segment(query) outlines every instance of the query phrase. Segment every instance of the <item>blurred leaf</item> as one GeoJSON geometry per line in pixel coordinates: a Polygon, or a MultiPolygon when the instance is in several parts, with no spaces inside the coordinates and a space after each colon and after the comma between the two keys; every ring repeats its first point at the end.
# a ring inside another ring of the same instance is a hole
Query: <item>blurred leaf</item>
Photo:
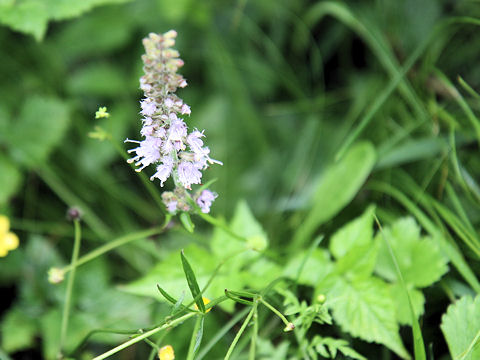
{"type": "MultiPolygon", "coordinates": [[[[307,259],[303,267],[303,269],[298,280],[298,284],[314,286],[323,278],[333,270],[333,263],[331,262],[329,253],[322,249],[315,249],[311,255],[307,259]]],[[[298,270],[304,260],[307,251],[301,251],[303,252],[298,252],[292,256],[283,268],[283,275],[295,279],[297,278],[298,270]]]]}
{"type": "Polygon", "coordinates": [[[355,246],[364,245],[371,243],[373,236],[373,216],[375,208],[374,206],[369,206],[362,215],[342,227],[341,229],[334,233],[330,240],[329,248],[332,254],[338,259],[342,257],[355,246]]]}
{"type": "Polygon", "coordinates": [[[338,279],[333,287],[329,292],[327,296],[327,304],[333,311],[334,320],[339,324],[343,330],[355,336],[367,341],[383,344],[392,350],[399,356],[405,359],[411,358],[403,345],[399,333],[399,327],[396,321],[395,314],[395,306],[390,293],[388,285],[379,279],[370,278],[352,282],[348,282],[338,277],[338,279]]]}
{"type": "Polygon", "coordinates": [[[49,20],[59,20],[76,17],[96,6],[113,3],[121,3],[129,0],[86,0],[74,2],[67,0],[44,0],[40,1],[34,0],[26,0],[7,3],[2,3],[0,7],[0,23],[9,26],[14,30],[33,35],[36,40],[42,40],[45,34],[49,20]]]}
{"type": "MultiPolygon", "coordinates": [[[[186,288],[185,279],[185,275],[183,271],[182,262],[178,254],[170,254],[166,259],[159,263],[144,276],[133,282],[120,287],[121,290],[137,295],[153,297],[162,301],[166,301],[159,293],[157,287],[157,283],[170,294],[175,298],[179,298],[186,288]]],[[[202,286],[206,283],[216,267],[217,262],[212,260],[212,256],[208,251],[193,244],[185,248],[185,252],[188,253],[190,259],[196,266],[196,281],[202,286]]],[[[206,293],[210,293],[208,289],[206,293]]]]}
{"type": "Polygon", "coordinates": [[[126,79],[126,75],[121,72],[120,69],[113,64],[103,63],[96,64],[90,64],[74,72],[67,80],[67,88],[72,95],[85,95],[95,97],[114,97],[122,94],[129,93],[129,87],[126,79]]]}
{"type": "Polygon", "coordinates": [[[359,245],[352,248],[346,255],[339,259],[335,265],[334,270],[336,274],[342,274],[345,278],[354,279],[367,278],[371,276],[375,267],[379,250],[379,244],[376,243],[371,244],[359,245]]]}
{"type": "MultiPolygon", "coordinates": [[[[421,288],[426,287],[439,280],[448,270],[446,258],[442,254],[436,242],[428,237],[420,238],[420,228],[412,218],[403,218],[394,223],[392,226],[384,229],[383,234],[390,243],[396,256],[400,270],[407,285],[411,284],[421,288]]],[[[397,273],[394,265],[385,243],[380,234],[376,238],[381,243],[376,270],[377,273],[386,279],[392,281],[397,281],[397,273]]]]}
{"type": "Polygon", "coordinates": [[[11,353],[28,348],[33,344],[35,335],[37,331],[34,319],[29,318],[22,310],[14,306],[6,315],[3,319],[1,324],[2,342],[2,347],[6,352],[11,353]]]}
{"type": "Polygon", "coordinates": [[[372,144],[367,142],[355,144],[339,162],[332,164],[329,168],[325,169],[323,175],[317,183],[317,189],[312,201],[313,208],[308,214],[305,220],[295,234],[291,247],[295,247],[300,246],[307,242],[317,227],[334,216],[348,204],[358,192],[373,168],[376,159],[375,150],[372,144]]]}
{"type": "Polygon", "coordinates": [[[480,358],[480,346],[478,346],[480,339],[480,323],[478,320],[480,317],[480,296],[476,296],[475,299],[467,296],[460,299],[448,307],[447,311],[442,317],[441,328],[447,342],[450,353],[454,360],[475,360],[480,358]]]}
{"type": "Polygon", "coordinates": [[[21,182],[21,174],[17,167],[7,158],[0,152],[0,205],[4,204],[8,201],[11,196],[13,196],[18,189],[21,182]]]}
{"type": "Polygon", "coordinates": [[[21,163],[29,167],[41,167],[41,163],[45,161],[50,153],[57,144],[61,142],[69,124],[69,109],[67,105],[58,99],[45,97],[34,96],[27,99],[24,103],[18,121],[12,124],[11,129],[11,134],[7,139],[10,152],[15,159],[21,163]]]}

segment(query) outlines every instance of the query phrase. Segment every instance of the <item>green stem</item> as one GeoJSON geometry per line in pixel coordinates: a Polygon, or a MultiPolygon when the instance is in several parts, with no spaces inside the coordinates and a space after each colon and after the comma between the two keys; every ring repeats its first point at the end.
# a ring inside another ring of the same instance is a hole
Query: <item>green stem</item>
{"type": "Polygon", "coordinates": [[[254,306],[253,321],[253,333],[251,339],[249,355],[249,360],[255,360],[256,349],[256,345],[258,334],[258,316],[257,303],[256,301],[254,306]]]}
{"type": "Polygon", "coordinates": [[[72,251],[71,269],[71,273],[68,279],[66,290],[65,301],[62,317],[60,337],[58,356],[58,358],[62,358],[62,352],[67,333],[68,327],[68,323],[71,305],[72,292],[74,283],[76,266],[80,248],[81,240],[81,228],[79,219],[74,219],[74,227],[75,231],[73,253],[72,251]]]}
{"type": "Polygon", "coordinates": [[[285,316],[274,307],[263,299],[260,296],[259,301],[273,312],[282,320],[287,327],[291,325],[291,324],[285,316]]]}
{"type": "Polygon", "coordinates": [[[236,335],[229,348],[226,355],[225,354],[224,360],[229,360],[231,355],[237,344],[241,336],[245,330],[252,317],[255,310],[256,310],[256,306],[257,302],[256,301],[252,308],[247,317],[243,323],[240,329],[236,335]]]}
{"type": "Polygon", "coordinates": [[[122,350],[151,336],[165,329],[174,327],[178,325],[193,316],[198,314],[192,312],[187,314],[172,321],[155,328],[126,342],[92,359],[93,360],[101,360],[105,359],[110,356],[117,353],[122,350]]]}
{"type": "Polygon", "coordinates": [[[203,317],[203,315],[198,315],[196,320],[194,328],[192,334],[188,352],[186,360],[193,360],[194,354],[195,354],[194,350],[197,336],[197,333],[200,327],[201,322],[203,317]]]}
{"type": "Polygon", "coordinates": [[[220,228],[236,239],[242,241],[246,241],[248,240],[244,237],[233,232],[224,222],[213,217],[200,211],[197,211],[198,215],[211,224],[216,227],[220,228]]]}
{"type": "MultiPolygon", "coordinates": [[[[132,241],[149,237],[153,235],[159,234],[163,232],[165,228],[166,224],[165,224],[160,227],[153,228],[148,230],[132,233],[118,238],[101,246],[87,254],[83,256],[77,261],[75,266],[77,267],[86,263],[112,250],[128,243],[132,241]]],[[[73,265],[71,264],[61,269],[66,273],[72,270],[73,265]]]]}

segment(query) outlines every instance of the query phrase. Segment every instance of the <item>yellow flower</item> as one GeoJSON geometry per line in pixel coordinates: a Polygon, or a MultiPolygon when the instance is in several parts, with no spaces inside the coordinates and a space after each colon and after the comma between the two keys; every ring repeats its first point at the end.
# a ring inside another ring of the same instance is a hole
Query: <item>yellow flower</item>
{"type": "Polygon", "coordinates": [[[158,355],[159,359],[160,360],[174,360],[175,358],[173,347],[171,345],[167,345],[159,349],[158,355]]]}
{"type": "Polygon", "coordinates": [[[9,232],[10,225],[10,221],[6,216],[0,215],[0,257],[5,257],[8,253],[8,252],[17,248],[19,244],[19,240],[17,235],[12,232],[9,232]]]}
{"type": "Polygon", "coordinates": [[[95,117],[96,119],[103,118],[107,118],[111,115],[107,112],[107,108],[105,107],[99,107],[98,111],[95,113],[95,117]]]}
{"type": "MultiPolygon", "coordinates": [[[[210,299],[207,298],[203,296],[202,297],[203,302],[206,306],[209,302],[210,304],[210,299]]],[[[198,309],[198,308],[196,304],[194,304],[194,307],[197,311],[198,309]]],[[[206,310],[206,314],[207,313],[212,309],[210,308],[206,310]]]]}

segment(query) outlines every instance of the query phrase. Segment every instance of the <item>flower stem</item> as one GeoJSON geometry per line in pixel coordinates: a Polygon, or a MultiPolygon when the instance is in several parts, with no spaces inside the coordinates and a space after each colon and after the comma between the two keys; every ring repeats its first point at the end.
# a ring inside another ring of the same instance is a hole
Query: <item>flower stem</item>
{"type": "Polygon", "coordinates": [[[194,348],[195,350],[195,344],[197,339],[197,335],[203,316],[204,315],[198,315],[195,324],[192,334],[188,352],[186,360],[193,360],[195,353],[194,348]]]}
{"type": "Polygon", "coordinates": [[[286,326],[290,326],[291,323],[286,318],[283,314],[270,304],[260,297],[259,300],[259,301],[273,312],[283,321],[286,326]]]}
{"type": "MultiPolygon", "coordinates": [[[[133,233],[125,235],[103,245],[83,256],[76,262],[76,267],[84,264],[102,255],[123,245],[135,240],[149,237],[153,235],[159,234],[163,232],[167,224],[166,222],[164,225],[147,230],[133,233]]],[[[73,265],[71,264],[63,268],[65,274],[73,269],[73,265]]]]}
{"type": "Polygon", "coordinates": [[[80,248],[81,240],[81,228],[79,219],[74,219],[74,245],[72,255],[71,266],[71,271],[70,275],[68,279],[66,290],[65,300],[62,317],[60,337],[58,356],[58,358],[62,358],[62,352],[67,333],[68,328],[68,324],[71,306],[71,302],[73,286],[75,277],[75,272],[80,248]]]}
{"type": "Polygon", "coordinates": [[[258,314],[257,307],[258,306],[254,305],[253,324],[253,333],[251,339],[249,354],[249,360],[255,360],[256,349],[256,345],[258,334],[258,314]]]}
{"type": "Polygon", "coordinates": [[[256,302],[255,302],[252,308],[247,317],[243,323],[240,329],[236,335],[229,348],[226,355],[225,354],[224,360],[229,360],[241,336],[245,330],[251,319],[256,309],[258,303],[256,302]]]}
{"type": "Polygon", "coordinates": [[[172,321],[164,324],[151,330],[132,339],[92,359],[93,360],[102,360],[130,346],[143,340],[144,339],[149,337],[165,329],[174,327],[178,325],[193,316],[198,315],[195,311],[187,314],[172,321]]]}

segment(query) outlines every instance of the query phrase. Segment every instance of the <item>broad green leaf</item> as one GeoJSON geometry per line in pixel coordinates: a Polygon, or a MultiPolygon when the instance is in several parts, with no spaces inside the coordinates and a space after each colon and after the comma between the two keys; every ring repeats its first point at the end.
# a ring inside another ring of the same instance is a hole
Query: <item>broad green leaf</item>
{"type": "MultiPolygon", "coordinates": [[[[322,279],[328,275],[332,271],[334,264],[331,262],[329,253],[325,250],[319,248],[314,250],[304,263],[303,269],[298,280],[298,284],[314,286],[322,279]]],[[[306,251],[298,252],[289,259],[283,270],[283,275],[295,280],[298,274],[298,270],[305,258],[306,251]]]]}
{"type": "Polygon", "coordinates": [[[342,257],[355,246],[371,244],[373,237],[373,216],[375,208],[374,206],[369,206],[362,215],[345,225],[331,237],[329,248],[332,254],[338,259],[342,257]]]}
{"type": "Polygon", "coordinates": [[[76,96],[81,95],[85,95],[93,97],[111,97],[120,96],[124,94],[128,94],[129,85],[126,80],[126,74],[122,73],[116,64],[102,63],[97,64],[90,64],[79,69],[66,79],[67,81],[66,85],[68,90],[71,94],[76,96]]]}
{"type": "Polygon", "coordinates": [[[182,265],[185,275],[186,279],[192,295],[199,309],[203,312],[205,312],[205,306],[202,298],[200,289],[196,279],[195,274],[192,268],[184,254],[183,249],[180,254],[181,256],[182,265]]]}
{"type": "Polygon", "coordinates": [[[37,332],[37,327],[35,319],[30,317],[18,307],[14,307],[3,317],[1,325],[2,341],[2,347],[6,352],[11,353],[28,348],[33,345],[35,336],[37,332]]]}
{"type": "Polygon", "coordinates": [[[367,278],[371,276],[375,267],[379,250],[379,244],[377,241],[376,243],[360,245],[354,247],[345,255],[336,262],[334,269],[335,273],[343,276],[348,279],[354,279],[367,278]]]}
{"type": "Polygon", "coordinates": [[[112,3],[121,3],[127,0],[85,0],[81,1],[57,0],[44,0],[40,1],[34,0],[19,1],[6,3],[2,3],[0,7],[0,23],[9,26],[14,30],[33,35],[38,40],[42,40],[45,34],[49,20],[59,20],[76,17],[96,6],[112,3]]]}
{"type": "MultiPolygon", "coordinates": [[[[407,285],[411,284],[420,288],[429,286],[440,279],[448,271],[447,261],[440,251],[436,241],[429,237],[420,238],[420,228],[412,218],[403,218],[394,223],[392,226],[384,229],[383,234],[390,243],[397,259],[400,270],[407,285]]],[[[397,273],[384,239],[380,233],[375,240],[381,243],[378,257],[378,261],[375,269],[378,274],[390,281],[397,281],[397,273]]]]}
{"type": "Polygon", "coordinates": [[[307,215],[305,220],[295,234],[291,247],[296,247],[301,246],[308,241],[311,236],[320,225],[334,216],[348,204],[356,195],[364,183],[371,171],[375,163],[376,157],[375,150],[372,144],[367,142],[355,144],[339,162],[333,164],[325,170],[317,185],[317,189],[312,201],[312,208],[307,215]]]}
{"type": "MultiPolygon", "coordinates": [[[[412,325],[412,318],[408,300],[407,296],[405,291],[399,283],[396,283],[390,286],[392,297],[395,303],[396,309],[396,314],[398,322],[402,325],[412,325]]],[[[423,294],[420,290],[415,289],[413,286],[409,286],[408,289],[409,294],[412,301],[413,309],[417,318],[424,314],[424,310],[425,298],[423,294]]]]}
{"type": "Polygon", "coordinates": [[[389,286],[381,280],[374,278],[369,278],[351,282],[346,281],[339,277],[327,295],[327,304],[333,311],[334,320],[339,324],[343,330],[355,336],[370,342],[374,342],[382,344],[389,348],[402,358],[409,360],[410,356],[404,347],[399,334],[399,328],[395,314],[395,305],[390,292],[389,286]]]}
{"type": "MultiPolygon", "coordinates": [[[[152,297],[159,299],[161,301],[166,301],[157,290],[157,283],[174,298],[179,298],[187,288],[181,260],[177,253],[172,253],[167,258],[160,262],[144,276],[126,285],[120,286],[121,290],[137,295],[152,297]]],[[[206,250],[196,245],[192,244],[185,248],[185,251],[188,255],[191,262],[195,264],[196,272],[196,279],[200,286],[204,286],[217,266],[217,261],[212,259],[212,254],[206,250]]],[[[223,288],[220,294],[212,294],[211,288],[206,291],[205,296],[211,298],[223,295],[223,288]]]]}
{"type": "Polygon", "coordinates": [[[40,167],[53,149],[63,138],[69,123],[69,110],[67,104],[58,99],[54,98],[34,96],[27,98],[23,105],[19,118],[11,127],[11,135],[7,138],[9,150],[14,158],[23,164],[29,167],[40,167]]]}
{"type": "Polygon", "coordinates": [[[449,306],[446,313],[442,317],[441,329],[447,342],[452,359],[457,360],[473,360],[480,359],[480,296],[476,296],[475,299],[467,296],[460,299],[455,303],[449,306]]]}
{"type": "Polygon", "coordinates": [[[19,170],[10,160],[0,153],[0,205],[5,204],[11,196],[13,196],[18,189],[21,181],[21,175],[19,170]]]}

